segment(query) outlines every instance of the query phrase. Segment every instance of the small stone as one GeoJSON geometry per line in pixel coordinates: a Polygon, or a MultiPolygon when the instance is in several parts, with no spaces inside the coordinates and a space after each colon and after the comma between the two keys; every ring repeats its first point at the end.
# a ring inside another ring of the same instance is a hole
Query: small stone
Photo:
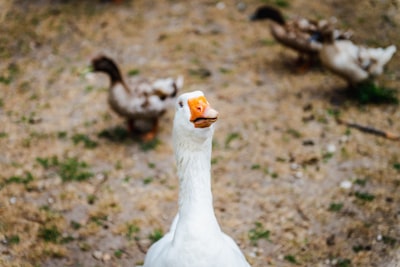
{"type": "Polygon", "coordinates": [[[97,251],[97,250],[92,253],[94,254],[92,254],[95,259],[100,260],[103,258],[103,253],[101,251],[97,251]]]}
{"type": "Polygon", "coordinates": [[[216,5],[217,9],[221,9],[219,10],[225,9],[226,6],[224,2],[218,2],[216,5]]]}
{"type": "Polygon", "coordinates": [[[104,180],[105,176],[103,173],[98,173],[95,175],[96,179],[101,181],[104,180]]]}
{"type": "Polygon", "coordinates": [[[103,261],[109,261],[111,259],[111,255],[107,253],[105,253],[102,258],[103,261]]]}
{"type": "Polygon", "coordinates": [[[352,182],[347,180],[344,180],[346,181],[342,181],[340,184],[340,187],[344,189],[350,189],[352,186],[352,182]]]}
{"type": "Polygon", "coordinates": [[[50,204],[54,203],[54,199],[51,197],[50,196],[47,200],[48,203],[50,204]]]}
{"type": "Polygon", "coordinates": [[[326,149],[328,153],[334,153],[336,150],[336,146],[334,144],[331,144],[327,145],[326,149]]]}
{"type": "Polygon", "coordinates": [[[295,173],[295,177],[299,179],[303,177],[303,172],[302,171],[298,171],[295,173]]]}
{"type": "Polygon", "coordinates": [[[378,234],[380,235],[377,235],[376,239],[378,240],[376,241],[381,241],[382,239],[382,235],[378,234]]]}
{"type": "Polygon", "coordinates": [[[348,142],[349,138],[348,136],[344,135],[342,136],[341,136],[339,140],[341,142],[339,143],[344,143],[348,142]]]}
{"type": "Polygon", "coordinates": [[[237,5],[237,10],[240,11],[244,11],[247,7],[245,3],[243,2],[239,2],[237,5]]]}
{"type": "Polygon", "coordinates": [[[17,200],[16,197],[12,197],[9,199],[9,203],[12,205],[14,205],[15,204],[17,200]]]}
{"type": "Polygon", "coordinates": [[[299,168],[299,164],[295,163],[291,163],[290,167],[292,171],[293,170],[297,170],[299,168]]]}

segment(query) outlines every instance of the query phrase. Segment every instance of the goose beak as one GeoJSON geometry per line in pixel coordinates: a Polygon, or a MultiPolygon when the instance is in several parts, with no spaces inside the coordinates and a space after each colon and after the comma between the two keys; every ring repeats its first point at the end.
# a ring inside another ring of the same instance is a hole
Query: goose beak
{"type": "Polygon", "coordinates": [[[200,97],[193,98],[188,100],[188,104],[190,109],[191,115],[190,121],[194,124],[195,128],[205,128],[210,127],[213,123],[217,121],[218,117],[218,112],[210,106],[207,100],[204,96],[198,96],[200,97]]]}

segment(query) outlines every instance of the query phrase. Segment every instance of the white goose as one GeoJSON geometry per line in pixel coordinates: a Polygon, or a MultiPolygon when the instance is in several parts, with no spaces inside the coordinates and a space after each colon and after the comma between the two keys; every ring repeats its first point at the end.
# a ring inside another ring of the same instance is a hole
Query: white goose
{"type": "Polygon", "coordinates": [[[145,259],[143,267],[250,267],[236,243],[228,236],[222,232],[214,214],[212,199],[210,170],[211,164],[212,139],[214,131],[214,123],[217,119],[218,112],[212,109],[201,91],[182,94],[177,100],[173,131],[173,142],[180,186],[179,199],[179,210],[169,232],[161,239],[150,247],[145,259]]]}

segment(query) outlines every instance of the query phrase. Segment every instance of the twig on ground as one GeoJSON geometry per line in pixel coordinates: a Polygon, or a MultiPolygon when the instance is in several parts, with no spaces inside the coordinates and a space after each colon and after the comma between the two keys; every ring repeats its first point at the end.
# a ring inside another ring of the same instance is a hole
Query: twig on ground
{"type": "Polygon", "coordinates": [[[346,125],[348,127],[357,129],[363,132],[368,133],[382,137],[383,137],[390,140],[396,141],[400,141],[400,135],[397,135],[391,132],[387,131],[380,130],[369,126],[365,126],[354,123],[348,122],[339,118],[337,118],[337,122],[340,124],[346,125]]]}

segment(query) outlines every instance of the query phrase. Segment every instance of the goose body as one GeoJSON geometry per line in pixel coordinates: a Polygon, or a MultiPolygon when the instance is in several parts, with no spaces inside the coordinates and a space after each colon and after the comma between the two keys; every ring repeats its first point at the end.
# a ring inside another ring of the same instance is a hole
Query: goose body
{"type": "Polygon", "coordinates": [[[396,51],[396,46],[392,45],[385,48],[370,48],[354,44],[351,40],[332,40],[331,36],[323,46],[319,54],[320,59],[323,65],[332,72],[345,79],[349,84],[354,85],[368,79],[379,75],[383,73],[384,67],[390,60],[396,51]]]}
{"type": "Polygon", "coordinates": [[[145,79],[123,79],[120,71],[116,63],[111,59],[105,56],[100,56],[92,60],[92,66],[94,71],[104,72],[109,76],[111,81],[108,93],[108,102],[112,110],[122,117],[127,119],[130,131],[136,131],[144,133],[144,139],[153,139],[158,125],[158,120],[165,112],[167,108],[173,104],[178,92],[183,87],[183,77],[179,76],[176,80],[172,78],[158,79],[152,82],[145,79]]]}
{"type": "MultiPolygon", "coordinates": [[[[320,31],[328,25],[332,26],[336,23],[336,19],[332,18],[328,20],[321,20],[317,21],[299,17],[293,19],[288,21],[284,18],[280,10],[270,6],[261,6],[255,11],[251,17],[252,22],[253,21],[269,19],[271,21],[270,26],[270,30],[275,40],[287,47],[298,52],[300,56],[304,56],[313,57],[318,55],[318,53],[322,47],[322,44],[319,39],[320,31]]],[[[351,31],[340,33],[337,38],[347,39],[351,37],[351,31]]]]}
{"type": "Polygon", "coordinates": [[[173,131],[173,140],[180,186],[179,197],[179,210],[169,231],[165,236],[150,247],[144,262],[144,267],[219,267],[223,266],[236,267],[250,267],[241,251],[232,238],[222,232],[215,216],[212,201],[210,168],[211,170],[211,160],[212,140],[214,129],[214,123],[217,119],[219,113],[210,107],[202,92],[196,91],[181,95],[177,100],[173,131]]]}

